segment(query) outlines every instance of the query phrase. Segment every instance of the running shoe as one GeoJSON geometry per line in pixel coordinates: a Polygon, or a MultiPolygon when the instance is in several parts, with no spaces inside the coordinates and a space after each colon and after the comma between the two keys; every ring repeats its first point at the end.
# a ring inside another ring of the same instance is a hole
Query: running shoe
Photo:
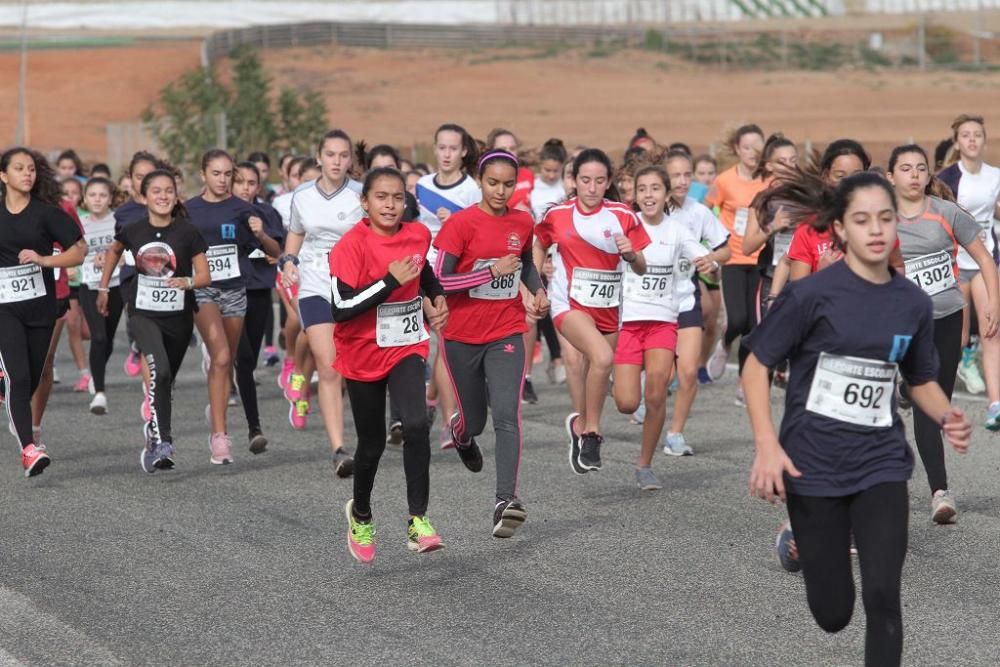
{"type": "Polygon", "coordinates": [[[422,553],[436,550],[444,547],[440,537],[425,516],[420,516],[410,519],[407,532],[407,546],[410,551],[418,553],[422,553]]]}
{"type": "Polygon", "coordinates": [[[397,420],[391,423],[389,429],[386,441],[388,445],[399,446],[403,446],[403,426],[401,421],[397,420]]]}
{"type": "Polygon", "coordinates": [[[286,356],[282,364],[282,368],[278,377],[278,385],[283,391],[287,387],[290,377],[294,370],[294,360],[286,356]]]}
{"type": "Polygon", "coordinates": [[[1000,431],[1000,402],[991,403],[988,409],[986,419],[984,424],[986,429],[993,432],[1000,431]]]}
{"type": "Polygon", "coordinates": [[[580,436],[580,449],[578,460],[580,467],[588,469],[590,471],[596,471],[601,469],[602,463],[600,456],[600,449],[603,442],[603,437],[595,432],[585,433],[580,436]]]}
{"type": "Polygon", "coordinates": [[[577,475],[584,475],[590,471],[580,465],[580,437],[576,432],[576,421],[580,416],[580,412],[571,412],[566,419],[566,433],[569,437],[569,465],[577,475]]]}
{"type": "Polygon", "coordinates": [[[555,384],[565,384],[567,380],[566,373],[565,364],[556,364],[554,370],[555,384]]]}
{"type": "Polygon", "coordinates": [[[948,490],[939,490],[934,493],[931,501],[932,507],[932,522],[939,524],[953,524],[957,522],[957,507],[952,493],[948,490]]]}
{"type": "Polygon", "coordinates": [[[174,451],[172,443],[168,441],[161,441],[154,450],[154,468],[161,470],[169,470],[174,468],[175,464],[173,459],[174,451]]]}
{"type": "Polygon", "coordinates": [[[350,452],[345,448],[341,447],[334,452],[334,458],[335,472],[339,478],[347,478],[351,476],[353,472],[354,459],[350,452]]]}
{"type": "Polygon", "coordinates": [[[637,467],[635,473],[636,481],[640,490],[646,491],[662,490],[662,486],[650,467],[637,467]]]}
{"type": "Polygon", "coordinates": [[[525,377],[522,393],[522,402],[530,404],[537,404],[538,400],[538,397],[533,387],[531,380],[525,377]]]}
{"type": "Polygon", "coordinates": [[[142,369],[141,364],[140,357],[137,350],[133,347],[131,347],[124,363],[124,370],[127,376],[131,377],[135,377],[140,374],[142,369]]]}
{"type": "Polygon", "coordinates": [[[788,377],[786,372],[780,371],[775,371],[773,378],[773,386],[777,388],[782,390],[786,390],[788,385],[788,377]]]}
{"type": "Polygon", "coordinates": [[[152,415],[150,399],[148,392],[144,383],[142,389],[144,397],[141,407],[141,416],[144,422],[150,422],[152,419],[152,415]]]}
{"type": "Polygon", "coordinates": [[[153,441],[153,437],[151,424],[147,422],[143,427],[144,441],[144,445],[140,454],[140,465],[143,471],[150,474],[154,473],[159,469],[156,465],[156,446],[153,441]]]}
{"type": "Polygon", "coordinates": [[[707,370],[704,366],[698,369],[698,381],[700,385],[708,385],[713,383],[712,379],[709,375],[707,370]]]}
{"type": "Polygon", "coordinates": [[[715,350],[709,359],[706,368],[708,375],[712,381],[717,381],[724,376],[730,354],[730,351],[721,340],[717,343],[715,350]]]}
{"type": "Polygon", "coordinates": [[[58,370],[55,366],[53,366],[52,373],[52,380],[53,384],[61,384],[61,379],[59,375],[58,370]]]}
{"type": "Polygon", "coordinates": [[[209,441],[211,454],[210,459],[211,463],[217,465],[225,465],[230,464],[234,461],[231,452],[231,441],[229,437],[226,433],[216,433],[211,435],[209,441]]]}
{"type": "Polygon", "coordinates": [[[255,455],[261,454],[266,450],[268,443],[268,439],[264,436],[260,427],[254,427],[249,429],[248,440],[248,447],[250,452],[255,455]]]}
{"type": "Polygon", "coordinates": [[[546,375],[548,380],[550,384],[555,384],[555,364],[551,362],[546,366],[546,375]]]}
{"type": "Polygon", "coordinates": [[[668,455],[675,456],[689,456],[693,455],[693,449],[687,445],[683,434],[679,433],[672,433],[668,432],[663,439],[663,452],[668,455]]]}
{"type": "Polygon", "coordinates": [[[668,388],[668,396],[677,393],[679,389],[679,379],[676,374],[675,374],[668,388]]]}
{"type": "Polygon", "coordinates": [[[786,521],[783,525],[777,536],[775,546],[778,559],[781,566],[785,571],[794,573],[801,570],[801,564],[799,560],[798,552],[790,522],[786,521]]]}
{"type": "Polygon", "coordinates": [[[957,376],[965,385],[968,392],[975,395],[983,393],[986,389],[984,381],[979,370],[976,355],[976,347],[972,346],[966,346],[962,351],[962,358],[957,371],[957,376]]]}
{"type": "Polygon", "coordinates": [[[307,423],[307,417],[309,410],[309,403],[306,399],[291,403],[289,410],[289,422],[293,429],[298,430],[302,430],[306,429],[307,423]]]}
{"type": "Polygon", "coordinates": [[[446,426],[441,426],[441,435],[440,437],[441,441],[440,450],[446,450],[455,448],[455,444],[450,427],[446,426]]]}
{"type": "Polygon", "coordinates": [[[637,425],[643,425],[646,414],[646,408],[644,398],[643,398],[635,412],[631,415],[630,420],[631,423],[637,425]]]}
{"type": "Polygon", "coordinates": [[[22,465],[24,469],[26,478],[40,475],[51,462],[44,445],[38,445],[30,444],[22,449],[22,465]]]}
{"type": "Polygon", "coordinates": [[[738,407],[746,409],[745,395],[742,387],[739,387],[734,400],[734,404],[738,407]]]}
{"type": "Polygon", "coordinates": [[[352,498],[345,504],[345,515],[348,521],[349,530],[347,536],[348,551],[358,562],[368,565],[374,561],[376,553],[375,540],[375,528],[373,520],[361,521],[356,518],[354,512],[354,502],[352,498]]]}
{"type": "Polygon", "coordinates": [[[235,387],[232,386],[227,405],[230,407],[235,407],[239,405],[239,395],[235,387]]]}
{"type": "Polygon", "coordinates": [[[502,500],[497,502],[494,510],[492,536],[499,538],[510,538],[518,528],[525,522],[527,515],[526,509],[520,501],[515,500],[502,500]]]}
{"type": "Polygon", "coordinates": [[[92,397],[97,393],[95,384],[92,376],[91,375],[88,385],[87,390],[92,397]]]}
{"type": "Polygon", "coordinates": [[[285,398],[292,403],[299,401],[304,400],[308,391],[308,386],[306,383],[306,379],[302,374],[292,373],[284,391],[285,398]]]}
{"type": "Polygon", "coordinates": [[[72,388],[73,393],[82,393],[87,392],[91,381],[91,377],[89,373],[81,373],[77,381],[72,388]]]}
{"type": "Polygon", "coordinates": [[[265,357],[265,365],[268,367],[275,367],[281,360],[276,347],[272,345],[273,346],[266,346],[264,351],[265,357]]]}
{"type": "Polygon", "coordinates": [[[95,394],[89,406],[90,412],[95,415],[103,415],[107,414],[107,409],[108,405],[106,395],[102,392],[100,392],[95,394]]]}
{"type": "Polygon", "coordinates": [[[483,465],[483,458],[481,450],[474,438],[470,438],[469,444],[462,444],[454,433],[454,425],[457,419],[457,415],[452,421],[452,425],[450,428],[450,439],[460,458],[465,467],[472,472],[481,472],[483,465]]]}

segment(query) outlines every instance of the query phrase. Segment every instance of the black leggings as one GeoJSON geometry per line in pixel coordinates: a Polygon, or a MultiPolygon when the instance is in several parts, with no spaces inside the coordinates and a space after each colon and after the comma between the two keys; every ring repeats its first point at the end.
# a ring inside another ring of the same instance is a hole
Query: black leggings
{"type": "Polygon", "coordinates": [[[9,419],[15,428],[22,449],[33,443],[31,399],[40,382],[54,328],[54,323],[43,326],[26,326],[19,317],[0,306],[0,368],[4,372],[5,400],[9,419]]]}
{"type": "Polygon", "coordinates": [[[104,317],[97,311],[96,302],[99,293],[82,285],[79,294],[79,301],[90,331],[89,364],[96,392],[105,392],[106,365],[113,352],[114,340],[124,306],[120,287],[110,288],[108,292],[108,316],[104,317]]]}
{"type": "Polygon", "coordinates": [[[264,334],[263,341],[265,346],[270,347],[274,347],[274,313],[273,302],[271,296],[274,290],[268,289],[268,307],[266,313],[266,320],[264,328],[264,334]]]}
{"type": "Polygon", "coordinates": [[[850,623],[856,596],[849,549],[852,531],[858,551],[862,585],[862,596],[866,617],[865,666],[890,667],[900,664],[903,640],[900,592],[902,570],[907,548],[909,503],[906,482],[882,483],[846,497],[817,497],[788,494],[787,507],[803,571],[809,608],[818,625],[827,632],[837,633],[850,623]]]}
{"type": "Polygon", "coordinates": [[[194,325],[192,313],[186,313],[168,317],[150,317],[140,314],[133,314],[129,319],[136,344],[147,362],[150,376],[149,393],[152,418],[150,424],[154,442],[172,442],[171,429],[171,416],[172,408],[171,389],[189,346],[194,325]]]}
{"type": "Polygon", "coordinates": [[[362,517],[371,516],[371,494],[380,459],[386,445],[385,404],[387,387],[390,396],[401,413],[404,441],[403,458],[409,512],[413,517],[426,515],[429,495],[429,471],[430,455],[429,428],[425,406],[425,387],[424,383],[425,361],[417,355],[411,355],[398,362],[386,378],[372,382],[346,380],[357,436],[357,449],[354,459],[354,507],[357,514],[362,517]]]}
{"type": "Polygon", "coordinates": [[[268,313],[272,311],[270,289],[246,290],[247,306],[244,324],[239,343],[236,361],[236,381],[249,429],[260,429],[260,421],[256,385],[253,373],[256,368],[261,346],[268,320],[268,313]]]}
{"type": "MultiPolygon", "coordinates": [[[[948,484],[944,448],[939,422],[937,418],[930,417],[914,406],[913,415],[915,440],[927,477],[932,494],[938,490],[948,490],[948,484]]],[[[958,367],[962,353],[961,337],[962,331],[962,311],[934,320],[934,339],[939,358],[939,370],[937,381],[948,398],[952,397],[958,367]]]]}
{"type": "MultiPolygon", "coordinates": [[[[561,358],[561,349],[556,330],[551,315],[547,314],[544,318],[540,319],[537,324],[539,336],[544,338],[549,351],[550,360],[553,361],[561,358]]],[[[526,350],[526,354],[533,355],[534,350],[526,350]]]]}
{"type": "MultiPolygon", "coordinates": [[[[727,348],[738,338],[749,334],[757,323],[759,272],[755,265],[737,265],[729,264],[722,267],[721,275],[723,299],[726,311],[727,327],[724,336],[724,343],[727,348]]],[[[738,355],[740,371],[750,351],[741,344],[738,355]]]]}

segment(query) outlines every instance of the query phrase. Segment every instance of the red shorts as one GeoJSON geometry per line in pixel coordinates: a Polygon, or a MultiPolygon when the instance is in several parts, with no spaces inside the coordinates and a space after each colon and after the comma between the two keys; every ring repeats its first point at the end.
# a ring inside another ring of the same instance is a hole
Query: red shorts
{"type": "Polygon", "coordinates": [[[292,303],[297,296],[298,295],[299,285],[295,284],[288,288],[283,285],[282,272],[278,271],[276,278],[276,288],[280,293],[284,295],[288,303],[292,303]]]}
{"type": "Polygon", "coordinates": [[[624,322],[618,337],[614,360],[614,364],[638,365],[642,366],[644,362],[644,351],[654,349],[664,349],[672,351],[676,350],[678,328],[677,323],[646,321],[624,322]]]}
{"type": "MultiPolygon", "coordinates": [[[[556,330],[560,333],[562,332],[562,324],[566,315],[574,309],[572,309],[559,313],[553,317],[553,323],[556,330]]],[[[598,332],[605,336],[617,333],[617,326],[609,328],[606,327],[602,328],[601,323],[595,322],[595,328],[597,328],[598,332]]],[[[593,315],[588,311],[580,311],[585,312],[593,319],[593,315]]]]}

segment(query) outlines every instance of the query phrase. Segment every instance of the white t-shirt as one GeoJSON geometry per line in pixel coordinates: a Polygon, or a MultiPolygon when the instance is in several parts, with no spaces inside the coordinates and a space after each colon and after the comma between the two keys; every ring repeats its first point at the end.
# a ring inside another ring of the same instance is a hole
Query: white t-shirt
{"type": "Polygon", "coordinates": [[[561,179],[557,180],[555,184],[550,185],[545,183],[541,178],[536,178],[534,188],[531,193],[530,202],[532,212],[536,221],[540,221],[544,215],[546,211],[551,205],[560,203],[566,199],[566,193],[561,179]]]}
{"type": "MultiPolygon", "coordinates": [[[[989,252],[993,254],[996,245],[992,231],[995,207],[1000,194],[1000,169],[984,163],[976,175],[965,170],[961,162],[957,162],[957,166],[961,172],[958,191],[956,195],[957,203],[972,215],[982,228],[980,237],[989,252]]],[[[961,245],[958,252],[957,261],[960,269],[978,270],[978,265],[961,245]]]]}
{"type": "Polygon", "coordinates": [[[421,222],[426,225],[431,232],[432,242],[443,224],[437,216],[438,209],[444,207],[453,213],[478,203],[482,197],[481,190],[473,178],[467,175],[454,184],[447,186],[441,186],[436,183],[436,173],[420,177],[416,187],[416,196],[419,205],[421,222]]]}
{"type": "MultiPolygon", "coordinates": [[[[670,212],[665,219],[665,223],[678,224],[686,228],[694,238],[710,251],[727,244],[729,233],[712,211],[704,205],[688,196],[681,207],[670,212]]],[[[678,312],[685,312],[695,307],[695,291],[698,287],[691,281],[678,281],[675,295],[678,300],[678,312]]]]}
{"type": "Polygon", "coordinates": [[[280,215],[284,226],[287,232],[289,227],[291,215],[291,205],[294,192],[287,192],[275,197],[272,201],[271,205],[280,215]]]}
{"type": "Polygon", "coordinates": [[[330,302],[331,298],[332,283],[329,265],[329,253],[342,236],[364,217],[359,198],[346,181],[335,193],[327,194],[318,188],[317,181],[309,181],[295,190],[291,203],[289,231],[305,235],[299,254],[299,271],[300,279],[299,298],[319,296],[330,302]]]}
{"type": "MultiPolygon", "coordinates": [[[[99,253],[106,250],[114,242],[116,221],[113,212],[109,210],[103,218],[95,219],[87,212],[80,218],[88,248],[87,254],[81,267],[81,282],[91,289],[96,289],[100,285],[103,269],[96,269],[94,262],[99,253]]],[[[120,268],[116,267],[108,287],[120,286],[120,268]]]]}
{"type": "Polygon", "coordinates": [[[648,224],[641,213],[637,215],[652,242],[643,251],[647,267],[646,273],[640,276],[634,272],[627,263],[624,268],[621,318],[622,322],[642,321],[676,322],[687,293],[686,286],[694,287],[692,280],[694,273],[693,259],[706,255],[710,252],[684,225],[671,221],[666,217],[657,225],[648,224]]]}

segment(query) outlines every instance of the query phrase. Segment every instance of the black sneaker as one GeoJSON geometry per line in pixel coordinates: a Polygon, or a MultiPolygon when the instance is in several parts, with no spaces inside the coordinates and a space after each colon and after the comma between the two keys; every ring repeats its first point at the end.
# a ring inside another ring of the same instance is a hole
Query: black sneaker
{"type": "Polygon", "coordinates": [[[388,445],[399,446],[403,446],[403,426],[401,421],[397,420],[390,423],[389,431],[386,442],[388,445]]]}
{"type": "Polygon", "coordinates": [[[574,428],[575,422],[579,417],[579,413],[571,413],[565,420],[566,430],[570,440],[569,460],[574,473],[581,475],[588,473],[588,469],[579,464],[580,444],[581,437],[576,434],[574,428]]]}
{"type": "Polygon", "coordinates": [[[254,427],[249,430],[249,450],[252,454],[257,455],[262,453],[267,449],[268,441],[259,427],[254,427]]]}
{"type": "Polygon", "coordinates": [[[529,404],[537,404],[538,401],[538,397],[533,387],[531,380],[526,378],[524,384],[522,394],[522,401],[529,404]]]}
{"type": "Polygon", "coordinates": [[[512,536],[517,529],[523,524],[526,519],[527,514],[526,509],[518,500],[512,500],[508,501],[498,501],[495,507],[492,533],[494,537],[501,538],[508,538],[512,536]]]}
{"type": "Polygon", "coordinates": [[[469,443],[464,445],[459,441],[454,432],[454,425],[457,415],[452,419],[451,434],[451,439],[454,444],[454,448],[458,453],[462,462],[469,471],[476,472],[481,472],[483,465],[483,459],[481,450],[473,437],[469,443]]]}
{"type": "Polygon", "coordinates": [[[602,462],[600,456],[600,448],[604,438],[600,435],[592,432],[580,435],[580,449],[578,458],[578,462],[581,467],[591,471],[601,470],[602,462]]]}
{"type": "Polygon", "coordinates": [[[353,472],[353,467],[354,459],[348,450],[342,447],[334,452],[334,457],[335,471],[338,477],[343,478],[347,478],[351,476],[353,472]]]}

